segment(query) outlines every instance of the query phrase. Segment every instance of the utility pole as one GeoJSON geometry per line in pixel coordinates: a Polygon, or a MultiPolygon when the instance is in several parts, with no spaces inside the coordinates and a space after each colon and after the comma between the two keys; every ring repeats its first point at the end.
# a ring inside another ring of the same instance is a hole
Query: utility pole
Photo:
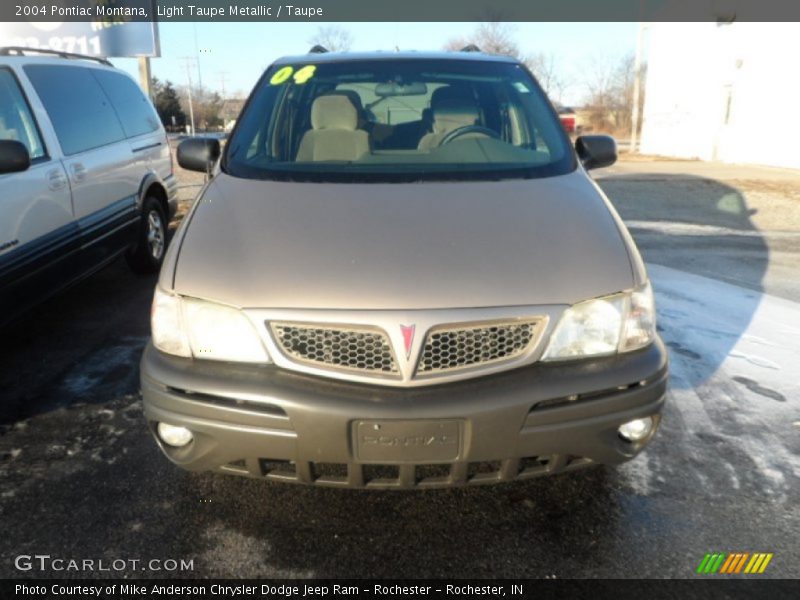
{"type": "Polygon", "coordinates": [[[150,57],[144,56],[138,56],[140,85],[150,99],[153,100],[152,79],[150,57]]]}
{"type": "Polygon", "coordinates": [[[188,84],[188,100],[190,116],[190,133],[193,137],[195,134],[195,124],[193,108],[192,91],[191,64],[195,59],[194,57],[181,57],[181,59],[184,63],[186,69],[188,84]]]}
{"type": "Polygon", "coordinates": [[[638,26],[637,40],[634,63],[633,102],[631,118],[631,128],[632,126],[630,145],[630,153],[637,153],[638,132],[640,117],[639,105],[641,81],[641,67],[642,57],[643,35],[645,26],[641,21],[638,26]]]}
{"type": "Polygon", "coordinates": [[[194,38],[195,49],[197,69],[198,81],[198,87],[202,92],[203,86],[202,81],[202,77],[200,65],[200,53],[198,41],[197,22],[193,22],[194,38]]]}
{"type": "Polygon", "coordinates": [[[226,86],[228,71],[223,71],[218,73],[219,78],[220,82],[222,99],[225,100],[227,99],[226,92],[226,86]]]}

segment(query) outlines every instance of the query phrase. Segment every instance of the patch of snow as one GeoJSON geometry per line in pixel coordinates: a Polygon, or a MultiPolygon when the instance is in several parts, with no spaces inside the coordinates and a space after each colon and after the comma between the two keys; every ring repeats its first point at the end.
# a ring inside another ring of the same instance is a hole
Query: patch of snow
{"type": "MultiPolygon", "coordinates": [[[[791,436],[796,434],[786,428],[786,423],[794,422],[796,428],[800,393],[800,345],[789,324],[800,324],[800,303],[757,293],[726,283],[658,265],[649,264],[648,269],[654,284],[661,336],[670,349],[671,363],[670,396],[664,419],[678,419],[680,442],[690,445],[690,452],[699,457],[716,447],[713,459],[727,476],[728,482],[711,477],[705,485],[719,485],[718,493],[725,493],[722,488],[742,486],[743,478],[755,479],[772,498],[786,500],[796,494],[800,469],[800,458],[791,449],[791,436]],[[742,472],[741,453],[752,463],[754,472],[742,472]]],[[[699,467],[690,471],[700,481],[705,475],[699,467]]]]}
{"type": "Polygon", "coordinates": [[[646,452],[628,462],[621,465],[618,469],[635,493],[644,496],[648,496],[652,490],[653,473],[650,468],[649,459],[646,452]]]}

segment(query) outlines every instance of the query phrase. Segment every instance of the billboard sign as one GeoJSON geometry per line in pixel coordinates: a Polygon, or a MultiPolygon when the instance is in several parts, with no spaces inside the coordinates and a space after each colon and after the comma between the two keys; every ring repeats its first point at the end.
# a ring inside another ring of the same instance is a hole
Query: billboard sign
{"type": "Polygon", "coordinates": [[[21,46],[33,48],[41,48],[101,57],[160,57],[160,47],[157,28],[157,23],[144,21],[87,21],[85,22],[0,22],[0,46],[21,46]]]}

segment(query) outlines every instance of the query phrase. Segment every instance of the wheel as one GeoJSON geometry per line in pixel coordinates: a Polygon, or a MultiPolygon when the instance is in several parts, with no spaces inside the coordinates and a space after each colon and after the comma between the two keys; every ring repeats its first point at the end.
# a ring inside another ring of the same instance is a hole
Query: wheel
{"type": "Polygon", "coordinates": [[[126,260],[130,268],[137,273],[147,274],[157,272],[160,268],[165,254],[167,243],[167,225],[165,215],[161,204],[157,198],[148,195],[143,202],[141,221],[136,246],[126,253],[126,260]]]}

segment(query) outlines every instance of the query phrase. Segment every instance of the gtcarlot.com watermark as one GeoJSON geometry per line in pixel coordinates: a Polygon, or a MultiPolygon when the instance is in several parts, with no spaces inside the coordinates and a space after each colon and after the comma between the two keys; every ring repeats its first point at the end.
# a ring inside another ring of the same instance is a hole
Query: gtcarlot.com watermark
{"type": "Polygon", "coordinates": [[[14,560],[14,565],[17,570],[29,572],[83,572],[87,573],[104,572],[144,571],[154,572],[182,572],[194,570],[194,559],[155,558],[151,559],[127,558],[105,559],[56,557],[45,554],[35,554],[33,555],[18,555],[14,560]]]}

